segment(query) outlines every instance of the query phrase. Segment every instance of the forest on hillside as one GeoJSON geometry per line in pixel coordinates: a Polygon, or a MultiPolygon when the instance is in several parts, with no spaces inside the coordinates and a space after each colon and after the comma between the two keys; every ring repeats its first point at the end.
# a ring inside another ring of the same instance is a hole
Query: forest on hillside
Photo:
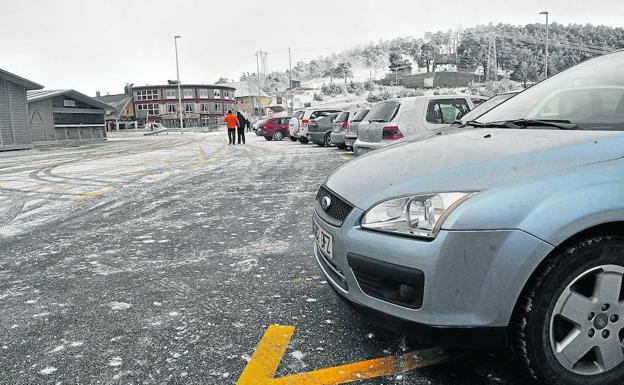
{"type": "MultiPolygon", "coordinates": [[[[545,24],[530,24],[522,26],[501,23],[425,34],[422,38],[409,37],[392,39],[357,47],[306,62],[300,61],[292,69],[293,79],[304,80],[326,78],[331,82],[335,79],[347,79],[353,76],[353,68],[366,68],[375,76],[399,69],[408,68],[424,72],[437,71],[440,65],[452,65],[457,71],[487,73],[489,63],[493,63],[492,56],[493,48],[496,52],[495,59],[498,73],[509,79],[522,82],[539,80],[544,75],[544,54],[546,34],[545,24]]],[[[549,25],[549,58],[548,73],[552,75],[590,58],[624,48],[624,28],[615,27],[573,24],[565,25],[554,23],[549,25]]],[[[264,82],[266,90],[282,88],[278,84],[288,85],[288,71],[275,71],[267,75],[264,82]]],[[[256,74],[244,73],[240,80],[254,80],[256,74]]]]}

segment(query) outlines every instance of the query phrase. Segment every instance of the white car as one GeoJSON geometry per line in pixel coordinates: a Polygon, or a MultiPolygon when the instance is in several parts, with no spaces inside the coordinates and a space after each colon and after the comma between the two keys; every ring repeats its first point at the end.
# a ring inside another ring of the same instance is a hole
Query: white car
{"type": "Polygon", "coordinates": [[[290,137],[293,141],[297,140],[302,143],[308,143],[309,140],[307,136],[307,124],[312,120],[333,113],[341,112],[341,110],[335,109],[308,109],[302,110],[296,112],[289,122],[289,127],[290,137]]]}
{"type": "Polygon", "coordinates": [[[386,100],[375,105],[358,128],[358,137],[353,146],[354,152],[357,156],[381,147],[394,141],[405,137],[424,136],[448,127],[457,120],[461,118],[475,107],[475,100],[486,100],[482,97],[463,95],[441,95],[439,96],[420,96],[386,100]]]}

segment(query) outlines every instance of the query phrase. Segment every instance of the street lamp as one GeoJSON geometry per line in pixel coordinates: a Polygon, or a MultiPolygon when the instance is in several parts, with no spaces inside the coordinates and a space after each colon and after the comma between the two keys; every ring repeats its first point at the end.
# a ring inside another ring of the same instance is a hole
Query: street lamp
{"type": "Polygon", "coordinates": [[[179,35],[175,35],[174,38],[175,49],[176,65],[178,93],[179,109],[179,117],[181,132],[183,135],[183,128],[182,107],[181,88],[179,70],[177,40],[182,37],[179,35]]]}
{"type": "Polygon", "coordinates": [[[545,15],[546,25],[546,34],[545,55],[545,59],[544,57],[545,63],[545,78],[549,77],[548,76],[548,70],[549,40],[549,12],[547,11],[543,11],[538,14],[543,15],[545,15]]]}

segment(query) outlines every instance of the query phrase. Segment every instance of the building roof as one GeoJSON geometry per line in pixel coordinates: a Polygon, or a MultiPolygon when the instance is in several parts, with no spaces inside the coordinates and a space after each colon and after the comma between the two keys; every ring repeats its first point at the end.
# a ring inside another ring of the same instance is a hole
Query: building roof
{"type": "MultiPolygon", "coordinates": [[[[208,88],[231,89],[235,89],[230,85],[234,83],[216,84],[188,84],[182,83],[179,87],[187,87],[208,88]]],[[[159,84],[149,85],[133,86],[132,89],[140,89],[163,88],[176,88],[179,86],[174,83],[172,84],[159,84]]]]}
{"type": "Polygon", "coordinates": [[[111,114],[107,116],[107,120],[109,118],[119,119],[122,113],[126,108],[130,101],[132,101],[133,97],[131,94],[122,94],[108,95],[96,97],[94,99],[113,107],[111,114]]]}
{"type": "Polygon", "coordinates": [[[252,83],[245,81],[240,82],[236,82],[228,83],[226,84],[231,87],[236,89],[235,94],[235,98],[244,97],[257,96],[266,97],[270,97],[268,94],[252,83]]]}
{"type": "Polygon", "coordinates": [[[109,110],[114,108],[108,104],[104,103],[86,95],[72,89],[64,89],[62,90],[45,90],[27,91],[27,98],[28,102],[33,102],[54,97],[63,95],[100,109],[109,110]]]}
{"type": "Polygon", "coordinates": [[[26,79],[19,76],[11,73],[7,71],[0,69],[0,77],[25,88],[28,90],[38,90],[43,88],[43,86],[39,84],[26,79]]]}

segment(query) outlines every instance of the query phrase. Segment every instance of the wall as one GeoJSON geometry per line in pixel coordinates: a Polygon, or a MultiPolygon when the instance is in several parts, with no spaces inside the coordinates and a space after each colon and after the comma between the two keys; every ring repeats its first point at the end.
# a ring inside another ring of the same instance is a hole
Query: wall
{"type": "Polygon", "coordinates": [[[0,79],[0,150],[23,149],[27,149],[32,147],[32,142],[28,120],[28,106],[26,100],[26,89],[4,79],[0,79]]]}

